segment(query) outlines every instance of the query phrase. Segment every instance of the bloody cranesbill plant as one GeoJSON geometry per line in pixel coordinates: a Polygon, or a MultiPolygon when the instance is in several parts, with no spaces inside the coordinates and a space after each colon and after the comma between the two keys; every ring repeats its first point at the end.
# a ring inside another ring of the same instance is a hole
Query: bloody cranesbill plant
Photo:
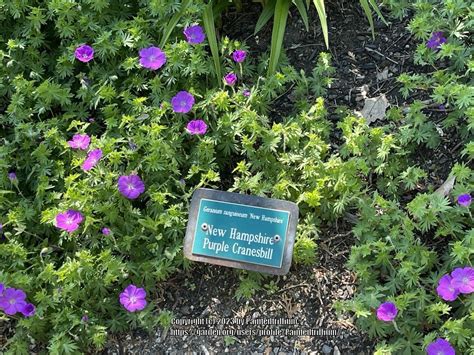
{"type": "Polygon", "coordinates": [[[132,284],[127,286],[119,296],[119,300],[121,304],[126,310],[130,312],[134,312],[142,310],[146,307],[147,303],[146,298],[146,292],[143,288],[139,288],[132,284]]]}
{"type": "Polygon", "coordinates": [[[156,70],[160,68],[165,64],[167,60],[166,55],[160,48],[152,46],[144,48],[139,51],[139,57],[140,65],[145,68],[152,70],[156,70]]]}
{"type": "Polygon", "coordinates": [[[378,307],[376,312],[377,316],[378,319],[387,322],[393,321],[397,315],[398,311],[398,310],[395,304],[391,302],[384,302],[378,307]]]}
{"type": "Polygon", "coordinates": [[[88,171],[92,169],[93,167],[97,165],[102,156],[102,150],[100,149],[96,149],[91,151],[90,151],[87,156],[87,157],[81,166],[84,171],[88,171]]]}
{"type": "Polygon", "coordinates": [[[205,39],[205,35],[202,27],[198,25],[195,25],[185,28],[183,32],[186,38],[188,43],[193,44],[198,44],[202,43],[205,39]]]}
{"type": "Polygon", "coordinates": [[[188,123],[186,128],[187,132],[191,134],[192,135],[202,135],[206,133],[207,129],[207,125],[203,120],[197,119],[198,120],[193,120],[188,123]]]}
{"type": "Polygon", "coordinates": [[[83,220],[83,215],[78,211],[69,209],[65,212],[58,214],[55,219],[55,224],[57,228],[64,230],[71,233],[78,229],[80,224],[83,220]]]}
{"type": "Polygon", "coordinates": [[[90,142],[90,138],[89,135],[85,134],[75,134],[71,140],[67,142],[70,147],[74,149],[78,149],[85,150],[89,147],[90,142]]]}
{"type": "Polygon", "coordinates": [[[135,199],[139,197],[144,191],[145,187],[144,183],[138,175],[133,174],[131,175],[124,175],[119,177],[118,182],[118,188],[120,193],[125,197],[129,199],[135,199]]]}
{"type": "Polygon", "coordinates": [[[90,46],[86,44],[83,44],[76,48],[75,53],[74,51],[75,56],[79,61],[87,63],[87,62],[91,61],[94,57],[94,49],[90,46]]]}
{"type": "Polygon", "coordinates": [[[245,59],[247,54],[245,50],[235,50],[232,54],[233,60],[237,63],[242,63],[245,59]]]}
{"type": "Polygon", "coordinates": [[[179,113],[188,113],[192,108],[195,102],[195,100],[192,94],[186,91],[179,91],[171,100],[171,104],[174,111],[174,112],[179,113]]]}

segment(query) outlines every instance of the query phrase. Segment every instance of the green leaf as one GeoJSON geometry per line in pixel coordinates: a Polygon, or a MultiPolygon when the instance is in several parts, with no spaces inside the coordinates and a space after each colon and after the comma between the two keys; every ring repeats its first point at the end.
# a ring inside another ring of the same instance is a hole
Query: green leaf
{"type": "Polygon", "coordinates": [[[164,31],[163,37],[160,43],[160,47],[164,47],[170,36],[177,24],[184,14],[187,8],[190,3],[190,0],[183,0],[180,11],[179,11],[175,13],[167,24],[164,31]]]}
{"type": "Polygon", "coordinates": [[[207,4],[203,13],[203,22],[204,26],[207,36],[212,55],[214,63],[217,82],[220,83],[222,78],[221,69],[221,65],[218,47],[216,34],[214,22],[214,17],[213,10],[212,1],[207,4]]]}
{"type": "Polygon", "coordinates": [[[303,0],[293,0],[293,1],[297,8],[301,16],[305,26],[306,30],[309,31],[309,24],[307,11],[306,6],[303,0]]]}
{"type": "Polygon", "coordinates": [[[268,75],[272,75],[276,70],[277,65],[280,57],[282,48],[284,35],[286,27],[286,23],[291,2],[290,0],[277,0],[275,11],[273,27],[271,45],[270,59],[268,71],[268,75]]]}
{"type": "Polygon", "coordinates": [[[317,10],[320,21],[325,42],[327,48],[329,48],[328,31],[327,19],[325,7],[324,0],[313,0],[315,6],[317,10]]]}
{"type": "Polygon", "coordinates": [[[259,17],[255,27],[254,35],[258,33],[262,28],[270,19],[274,14],[275,10],[276,2],[276,0],[269,0],[265,5],[259,17]]]}
{"type": "Polygon", "coordinates": [[[375,32],[373,19],[372,14],[368,0],[360,0],[360,3],[364,11],[367,18],[368,19],[372,34],[372,37],[375,38],[375,32]]]}

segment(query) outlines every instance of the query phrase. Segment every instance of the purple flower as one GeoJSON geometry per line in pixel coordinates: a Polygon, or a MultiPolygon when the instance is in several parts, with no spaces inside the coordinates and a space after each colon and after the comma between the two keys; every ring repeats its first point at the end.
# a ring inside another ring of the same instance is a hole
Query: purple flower
{"type": "Polygon", "coordinates": [[[95,122],[95,119],[92,117],[91,117],[87,120],[91,123],[95,122]]]}
{"type": "Polygon", "coordinates": [[[459,195],[457,199],[458,204],[465,207],[469,207],[472,201],[471,195],[467,193],[465,194],[459,195]]]}
{"type": "Polygon", "coordinates": [[[87,157],[81,166],[84,171],[88,171],[92,169],[99,161],[102,156],[102,150],[100,149],[96,149],[89,152],[87,157]]]}
{"type": "Polygon", "coordinates": [[[242,50],[235,50],[232,55],[234,61],[238,63],[242,63],[245,59],[247,54],[246,51],[242,50]]]}
{"type": "Polygon", "coordinates": [[[4,296],[3,295],[4,290],[5,288],[3,283],[0,283],[0,297],[4,296]]]}
{"type": "Polygon", "coordinates": [[[128,176],[121,176],[118,180],[118,184],[119,192],[125,197],[129,199],[136,199],[140,194],[144,192],[145,186],[141,178],[137,175],[130,175],[128,176]]]}
{"type": "Polygon", "coordinates": [[[458,289],[460,293],[469,294],[474,292],[474,268],[470,267],[465,267],[463,268],[458,268],[454,269],[451,273],[452,279],[451,283],[452,287],[458,289]]]}
{"type": "Polygon", "coordinates": [[[17,177],[15,172],[10,172],[9,174],[8,172],[8,177],[12,182],[17,180],[17,177]]]}
{"type": "Polygon", "coordinates": [[[144,67],[152,70],[156,70],[160,68],[165,64],[167,59],[165,53],[161,49],[157,47],[152,46],[150,47],[141,49],[139,52],[140,60],[140,64],[144,67]]]}
{"type": "Polygon", "coordinates": [[[102,234],[105,235],[110,235],[111,231],[109,228],[105,227],[103,228],[102,229],[102,234]]]}
{"type": "Polygon", "coordinates": [[[34,305],[30,303],[26,303],[25,306],[19,311],[26,317],[30,317],[34,315],[36,311],[36,309],[34,305]]]}
{"type": "Polygon", "coordinates": [[[84,314],[81,319],[82,322],[86,323],[90,320],[89,319],[88,315],[84,314]]]}
{"type": "Polygon", "coordinates": [[[188,123],[186,128],[187,132],[191,134],[192,135],[202,135],[206,133],[207,129],[207,125],[203,120],[197,119],[199,120],[192,120],[188,123]]]}
{"type": "Polygon", "coordinates": [[[427,41],[426,46],[431,49],[435,50],[439,50],[441,46],[441,44],[445,43],[447,41],[445,37],[443,36],[443,32],[439,31],[437,32],[433,32],[429,40],[427,41]]]}
{"type": "Polygon", "coordinates": [[[205,35],[201,26],[197,25],[196,25],[185,28],[183,32],[186,37],[188,43],[193,44],[199,44],[203,42],[205,38],[205,35]]]}
{"type": "Polygon", "coordinates": [[[195,102],[193,95],[186,91],[179,91],[171,100],[171,104],[173,108],[174,112],[181,113],[185,113],[189,112],[192,108],[195,102]]]}
{"type": "Polygon", "coordinates": [[[67,210],[66,212],[60,213],[56,216],[56,227],[57,227],[71,233],[78,229],[79,228],[79,224],[83,221],[83,217],[81,213],[79,211],[73,210],[67,210]]]}
{"type": "Polygon", "coordinates": [[[436,341],[431,343],[427,346],[426,351],[428,355],[455,355],[455,351],[454,349],[449,342],[444,339],[440,338],[439,337],[436,341]]]}
{"type": "Polygon", "coordinates": [[[244,89],[242,93],[243,96],[248,97],[250,96],[251,92],[249,89],[244,89]]]}
{"type": "Polygon", "coordinates": [[[147,304],[146,298],[146,291],[142,288],[138,288],[134,285],[128,285],[124,290],[119,296],[120,302],[127,311],[131,312],[135,312],[135,311],[144,309],[147,304]]]}
{"type": "Polygon", "coordinates": [[[94,49],[90,46],[85,44],[76,48],[75,52],[75,56],[79,61],[84,62],[88,62],[93,59],[94,55],[94,49]]]}
{"type": "Polygon", "coordinates": [[[74,149],[88,150],[87,149],[90,143],[90,137],[86,134],[74,134],[73,139],[67,142],[70,147],[74,149]]]}
{"type": "Polygon", "coordinates": [[[438,108],[440,108],[438,109],[444,112],[446,111],[446,106],[444,104],[441,104],[441,106],[440,104],[438,108]]]}
{"type": "Polygon", "coordinates": [[[236,74],[232,73],[228,73],[224,78],[226,84],[230,86],[232,86],[236,83],[237,79],[237,78],[236,74]]]}
{"type": "Polygon", "coordinates": [[[450,301],[454,301],[457,297],[459,294],[459,290],[452,286],[452,280],[451,276],[447,274],[448,275],[445,275],[439,280],[438,285],[436,289],[437,293],[443,300],[450,301]]]}
{"type": "Polygon", "coordinates": [[[8,315],[13,315],[17,313],[22,311],[26,304],[25,300],[26,294],[22,290],[11,288],[7,288],[3,293],[0,299],[0,308],[8,315]]]}
{"type": "Polygon", "coordinates": [[[390,302],[385,302],[380,305],[377,310],[377,318],[384,321],[389,322],[395,319],[396,315],[397,315],[398,311],[394,303],[390,302]]]}

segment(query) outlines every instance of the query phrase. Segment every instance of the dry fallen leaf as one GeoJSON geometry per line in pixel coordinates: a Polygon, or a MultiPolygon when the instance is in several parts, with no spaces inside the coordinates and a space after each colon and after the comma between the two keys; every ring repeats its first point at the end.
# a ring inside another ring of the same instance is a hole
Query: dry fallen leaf
{"type": "Polygon", "coordinates": [[[389,73],[388,67],[387,69],[386,67],[383,71],[376,74],[377,80],[380,81],[388,79],[389,73]]]}
{"type": "Polygon", "coordinates": [[[452,177],[448,177],[444,183],[434,192],[442,196],[448,196],[452,190],[454,186],[455,180],[455,176],[450,176],[452,177]]]}
{"type": "Polygon", "coordinates": [[[367,125],[379,119],[385,118],[385,114],[386,110],[389,105],[387,98],[383,94],[374,98],[369,98],[365,99],[364,108],[359,112],[355,112],[357,113],[366,119],[367,125]]]}

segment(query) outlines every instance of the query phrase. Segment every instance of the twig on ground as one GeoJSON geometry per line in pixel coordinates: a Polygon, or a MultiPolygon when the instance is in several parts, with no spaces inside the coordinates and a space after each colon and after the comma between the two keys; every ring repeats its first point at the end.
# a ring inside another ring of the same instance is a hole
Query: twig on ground
{"type": "Polygon", "coordinates": [[[364,47],[365,50],[369,52],[373,52],[383,57],[393,63],[397,65],[399,64],[398,62],[392,59],[378,51],[379,50],[372,49],[368,47],[364,47]]]}

